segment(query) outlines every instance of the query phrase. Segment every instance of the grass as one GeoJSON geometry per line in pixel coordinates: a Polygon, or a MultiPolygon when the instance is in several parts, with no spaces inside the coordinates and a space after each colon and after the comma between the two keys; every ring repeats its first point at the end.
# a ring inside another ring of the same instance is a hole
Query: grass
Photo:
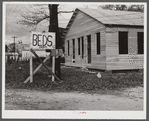
{"type": "MultiPolygon", "coordinates": [[[[117,73],[113,73],[101,72],[102,77],[100,78],[97,77],[97,73],[91,73],[83,71],[81,69],[73,67],[65,67],[61,68],[61,72],[63,83],[56,85],[51,81],[51,77],[47,77],[49,76],[47,74],[43,74],[43,72],[46,72],[46,70],[43,66],[41,69],[37,74],[35,74],[33,78],[34,82],[25,84],[23,83],[25,80],[29,75],[29,64],[25,67],[23,66],[27,63],[21,63],[16,66],[13,64],[6,67],[6,79],[5,84],[6,82],[6,87],[11,87],[15,88],[28,89],[48,90],[68,91],[82,91],[80,92],[89,91],[94,91],[102,89],[103,90],[115,90],[123,88],[131,87],[142,86],[143,84],[143,72],[133,72],[117,73]],[[21,69],[18,67],[22,67],[21,69]]],[[[34,68],[38,66],[36,65],[34,65],[34,68]]]]}

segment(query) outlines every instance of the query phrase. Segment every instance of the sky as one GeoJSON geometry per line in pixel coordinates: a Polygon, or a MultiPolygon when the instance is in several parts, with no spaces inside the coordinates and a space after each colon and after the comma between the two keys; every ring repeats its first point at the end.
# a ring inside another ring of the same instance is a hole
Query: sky
{"type": "MultiPolygon", "coordinates": [[[[13,3],[9,2],[11,3],[7,3],[5,8],[4,9],[4,16],[5,22],[4,20],[5,30],[5,43],[8,44],[12,43],[14,42],[14,38],[11,37],[18,37],[15,39],[16,43],[21,40],[23,44],[29,44],[30,38],[30,31],[34,30],[33,29],[32,27],[29,27],[25,25],[20,24],[19,21],[23,19],[21,15],[29,12],[29,11],[33,12],[36,10],[41,10],[45,11],[45,13],[49,14],[48,5],[49,4],[45,4],[41,6],[36,5],[35,3],[33,4],[27,4],[13,3]]],[[[94,4],[90,5],[88,4],[84,4],[84,3],[82,4],[60,4],[58,8],[58,11],[73,11],[77,8],[97,8],[94,4]]],[[[73,13],[61,13],[58,15],[58,19],[59,27],[66,28],[67,25],[73,13]]],[[[48,32],[49,21],[48,20],[44,20],[38,24],[35,30],[36,31],[41,32],[43,31],[48,32]]]]}
{"type": "MultiPolygon", "coordinates": [[[[23,19],[22,16],[22,14],[29,14],[32,12],[40,10],[45,12],[45,13],[49,14],[48,3],[38,2],[38,5],[37,2],[4,2],[3,11],[3,24],[5,29],[3,29],[5,36],[4,40],[7,45],[14,42],[14,36],[18,38],[15,39],[16,43],[21,40],[23,44],[29,44],[30,40],[30,31],[34,31],[41,32],[43,31],[48,32],[49,22],[49,20],[44,20],[37,25],[36,29],[29,27],[25,25],[20,24],[19,21],[23,19]]],[[[110,3],[80,3],[82,2],[77,3],[73,2],[75,3],[70,2],[72,3],[56,3],[59,4],[58,9],[58,11],[73,11],[77,8],[87,8],[98,9],[99,5],[103,5],[108,4],[110,3]]],[[[66,28],[67,25],[73,13],[61,13],[59,14],[58,15],[58,19],[59,27],[66,28]]],[[[115,3],[116,4],[123,4],[125,3],[115,3]]],[[[126,3],[125,4],[130,5],[130,4],[126,3]]],[[[131,4],[135,4],[133,3],[131,3],[131,4]]],[[[113,2],[112,4],[114,4],[113,2]]],[[[111,6],[111,3],[110,4],[111,6]]]]}

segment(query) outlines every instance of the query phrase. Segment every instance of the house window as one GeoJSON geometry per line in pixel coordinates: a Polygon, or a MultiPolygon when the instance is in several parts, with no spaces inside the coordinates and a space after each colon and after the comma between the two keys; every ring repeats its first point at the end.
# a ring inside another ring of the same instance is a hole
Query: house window
{"type": "Polygon", "coordinates": [[[82,60],[84,57],[84,37],[81,37],[82,43],[82,60]]]}
{"type": "Polygon", "coordinates": [[[69,40],[68,42],[68,57],[69,55],[69,40]]]}
{"type": "Polygon", "coordinates": [[[138,54],[144,54],[143,50],[144,48],[144,32],[139,32],[137,33],[138,43],[138,54]]]}
{"type": "Polygon", "coordinates": [[[96,34],[96,41],[97,47],[96,45],[97,50],[96,48],[97,51],[97,54],[100,54],[100,32],[96,34]]]}
{"type": "MultiPolygon", "coordinates": [[[[74,60],[75,58],[75,39],[71,40],[73,41],[73,58],[74,60]]],[[[73,64],[74,63],[76,62],[73,60],[73,64]]]]}
{"type": "Polygon", "coordinates": [[[128,54],[128,32],[119,32],[119,54],[128,54]]]}
{"type": "Polygon", "coordinates": [[[80,55],[80,38],[78,38],[78,55],[80,55]]]}

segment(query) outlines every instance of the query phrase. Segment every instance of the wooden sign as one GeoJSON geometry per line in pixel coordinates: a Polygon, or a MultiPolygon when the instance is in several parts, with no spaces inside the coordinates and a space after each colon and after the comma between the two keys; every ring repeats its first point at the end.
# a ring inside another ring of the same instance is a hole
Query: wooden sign
{"type": "Polygon", "coordinates": [[[55,49],[55,33],[53,32],[44,33],[40,32],[33,32],[32,30],[31,34],[30,47],[30,48],[35,50],[39,50],[42,49],[40,50],[51,49],[55,49]]]}
{"type": "Polygon", "coordinates": [[[52,49],[51,52],[51,56],[56,56],[56,49],[52,49]]]}
{"type": "MultiPolygon", "coordinates": [[[[32,67],[33,64],[32,57],[31,55],[30,64],[30,76],[23,82],[26,83],[30,80],[30,83],[34,82],[33,81],[33,75],[40,69],[42,65],[50,72],[51,75],[52,73],[52,82],[55,82],[53,83],[58,84],[54,81],[55,79],[55,78],[60,81],[61,81],[55,74],[55,66],[52,66],[52,72],[47,65],[45,63],[50,57],[51,56],[47,56],[44,60],[43,62],[40,58],[32,48],[30,51],[32,53],[33,53],[38,60],[41,64],[33,71],[33,65],[32,67]]],[[[54,61],[52,62],[54,62],[53,65],[56,65],[54,63],[56,62],[54,61]]],[[[55,59],[55,57],[52,58],[55,59]]]]}
{"type": "Polygon", "coordinates": [[[63,50],[62,49],[58,49],[58,55],[61,56],[63,55],[63,50]]]}
{"type": "Polygon", "coordinates": [[[57,57],[58,56],[62,56],[63,54],[63,53],[62,49],[51,49],[51,56],[57,57]]]}

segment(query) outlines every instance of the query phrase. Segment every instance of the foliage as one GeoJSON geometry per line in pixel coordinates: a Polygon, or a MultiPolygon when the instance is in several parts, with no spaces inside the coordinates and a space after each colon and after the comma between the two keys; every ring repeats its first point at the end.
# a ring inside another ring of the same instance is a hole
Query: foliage
{"type": "MultiPolygon", "coordinates": [[[[37,26],[40,22],[44,20],[48,20],[49,22],[50,17],[49,10],[50,12],[49,8],[50,9],[48,5],[46,4],[40,4],[42,5],[36,4],[32,4],[34,5],[29,5],[30,9],[26,9],[28,10],[22,14],[22,19],[18,22],[21,24],[26,25],[32,27],[33,27],[37,26]]],[[[144,5],[133,5],[121,4],[117,4],[101,5],[97,5],[93,4],[93,5],[90,5],[92,6],[96,8],[101,8],[111,10],[126,11],[133,11],[144,12],[144,5]]],[[[70,13],[75,11],[60,11],[57,13],[70,13]]],[[[89,5],[84,5],[85,8],[88,8],[89,5]]],[[[63,5],[59,7],[60,10],[63,5]]]]}
{"type": "MultiPolygon", "coordinates": [[[[22,17],[22,18],[19,22],[20,24],[25,25],[32,27],[36,27],[38,24],[44,20],[50,21],[50,12],[52,8],[50,6],[53,4],[40,4],[42,5],[38,4],[33,4],[35,5],[31,5],[30,8],[31,9],[29,9],[21,15],[22,17]]],[[[61,9],[61,7],[59,7],[58,15],[60,13],[70,13],[75,11],[60,11],[61,9]]],[[[54,5],[56,5],[55,3],[54,5]]]]}
{"type": "Polygon", "coordinates": [[[42,4],[43,5],[35,4],[31,6],[30,4],[30,9],[29,9],[25,12],[22,14],[22,19],[18,22],[21,24],[26,25],[32,27],[34,27],[42,21],[46,19],[49,20],[50,17],[48,11],[47,13],[46,6],[48,5],[42,4]]]}
{"type": "Polygon", "coordinates": [[[5,45],[5,52],[8,52],[8,47],[9,46],[5,45]]]}
{"type": "Polygon", "coordinates": [[[144,5],[133,5],[127,8],[129,9],[126,10],[130,11],[133,11],[144,12],[144,5]]]}
{"type": "Polygon", "coordinates": [[[131,11],[144,12],[144,5],[100,5],[102,6],[98,6],[104,9],[112,10],[123,11],[131,11]]]}
{"type": "Polygon", "coordinates": [[[15,52],[20,53],[18,47],[18,46],[19,45],[12,43],[8,45],[8,52],[15,52]]]}

